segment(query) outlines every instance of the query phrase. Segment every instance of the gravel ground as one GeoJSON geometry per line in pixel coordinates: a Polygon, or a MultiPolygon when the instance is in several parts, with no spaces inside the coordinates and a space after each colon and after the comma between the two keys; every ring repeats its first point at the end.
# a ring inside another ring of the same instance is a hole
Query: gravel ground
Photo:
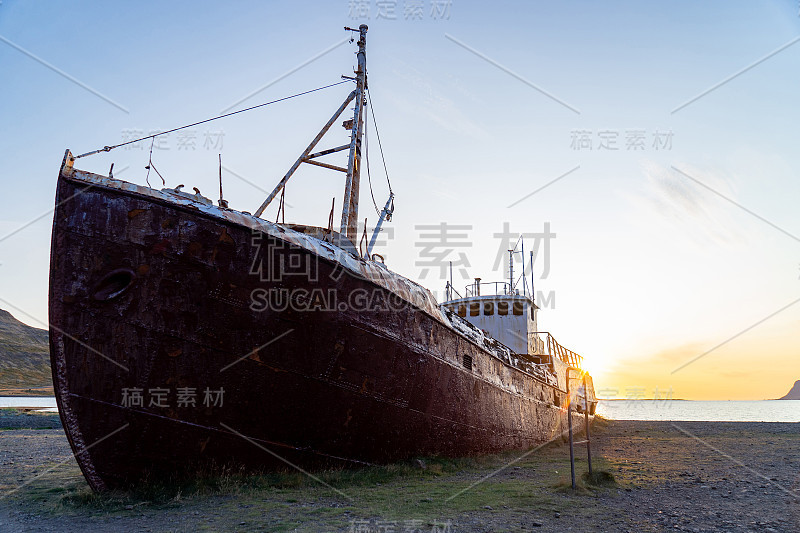
{"type": "Polygon", "coordinates": [[[63,428],[58,414],[52,413],[44,413],[38,412],[36,408],[32,409],[9,409],[5,408],[0,410],[0,430],[17,429],[56,429],[63,428]]]}
{"type": "MultiPolygon", "coordinates": [[[[349,502],[318,485],[296,488],[277,486],[248,491],[235,489],[178,497],[160,504],[132,499],[110,501],[90,496],[61,429],[2,429],[0,438],[0,531],[52,531],[82,533],[93,531],[331,531],[375,532],[536,531],[653,531],[800,532],[800,424],[768,423],[600,421],[592,444],[597,466],[613,474],[619,485],[573,492],[567,487],[568,453],[564,444],[544,448],[503,469],[461,496],[448,501],[444,496],[459,487],[466,488],[498,470],[507,458],[429,478],[407,477],[367,486],[338,485],[342,492],[357,495],[358,503],[349,502]],[[415,497],[426,490],[431,495],[406,506],[402,502],[412,484],[415,497]]],[[[0,428],[60,427],[55,416],[6,413],[0,415],[0,428]]],[[[586,450],[579,446],[577,453],[581,458],[586,450]]]]}

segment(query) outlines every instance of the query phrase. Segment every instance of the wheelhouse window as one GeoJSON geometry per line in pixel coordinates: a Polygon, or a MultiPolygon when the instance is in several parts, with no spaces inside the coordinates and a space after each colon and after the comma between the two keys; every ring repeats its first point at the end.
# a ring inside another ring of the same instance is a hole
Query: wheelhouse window
{"type": "Polygon", "coordinates": [[[462,317],[466,317],[467,315],[467,309],[465,304],[459,304],[457,310],[458,316],[462,317]]]}
{"type": "Polygon", "coordinates": [[[519,301],[515,301],[513,304],[513,314],[517,316],[520,316],[524,314],[524,303],[519,301]]]}
{"type": "Polygon", "coordinates": [[[509,305],[508,307],[508,302],[498,302],[498,314],[501,315],[508,315],[509,305]]]}
{"type": "Polygon", "coordinates": [[[494,314],[494,302],[485,302],[483,306],[483,314],[489,316],[494,314]]]}
{"type": "Polygon", "coordinates": [[[480,312],[480,303],[478,302],[471,302],[470,305],[470,316],[479,316],[480,312]]]}

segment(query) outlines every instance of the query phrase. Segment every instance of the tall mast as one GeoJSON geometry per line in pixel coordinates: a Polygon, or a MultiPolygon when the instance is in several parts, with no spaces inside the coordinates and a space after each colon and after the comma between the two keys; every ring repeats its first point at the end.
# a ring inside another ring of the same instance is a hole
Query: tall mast
{"type": "Polygon", "coordinates": [[[358,43],[356,79],[355,102],[353,121],[344,197],[340,233],[347,236],[354,244],[357,240],[358,205],[359,195],[361,157],[361,149],[363,130],[363,108],[365,104],[366,76],[366,35],[368,27],[365,23],[359,26],[360,37],[358,43]]]}
{"type": "MultiPolygon", "coordinates": [[[[340,233],[348,238],[354,245],[357,241],[357,230],[362,140],[364,128],[364,108],[366,104],[367,75],[366,70],[366,41],[367,25],[362,24],[358,30],[347,27],[343,28],[348,31],[359,31],[357,59],[358,63],[355,77],[341,76],[356,81],[356,87],[348,96],[331,118],[324,126],[261,205],[255,212],[255,217],[260,217],[272,201],[284,189],[285,185],[302,163],[306,163],[346,173],[346,183],[343,204],[340,233]],[[355,101],[353,119],[345,121],[343,125],[351,130],[351,138],[348,144],[325,150],[312,153],[315,147],[347,107],[351,101],[355,101]],[[318,161],[317,158],[344,150],[349,150],[348,164],[346,168],[318,161]]],[[[392,212],[385,209],[387,221],[392,212]]]]}

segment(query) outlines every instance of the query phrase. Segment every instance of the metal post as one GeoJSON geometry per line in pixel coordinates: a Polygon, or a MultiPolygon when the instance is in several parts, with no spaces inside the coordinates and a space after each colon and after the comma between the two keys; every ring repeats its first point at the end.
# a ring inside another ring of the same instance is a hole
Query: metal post
{"type": "Polygon", "coordinates": [[[357,236],[358,204],[361,154],[361,140],[363,132],[363,122],[362,109],[365,98],[366,80],[366,35],[368,27],[365,23],[359,26],[360,37],[358,43],[359,49],[357,53],[358,67],[356,74],[356,91],[355,104],[346,182],[341,223],[341,233],[355,243],[357,236]]]}
{"type": "Polygon", "coordinates": [[[571,415],[571,399],[569,387],[569,367],[566,372],[566,386],[568,407],[567,412],[568,417],[569,439],[570,460],[571,468],[571,485],[573,490],[576,489],[575,470],[573,442],[573,429],[571,415]]]}
{"type": "Polygon", "coordinates": [[[583,379],[584,403],[585,426],[586,428],[586,444],[587,448],[588,468],[590,479],[592,479],[593,472],[592,471],[591,449],[590,444],[590,432],[588,414],[589,409],[588,404],[588,391],[586,381],[586,375],[584,372],[583,379]]]}

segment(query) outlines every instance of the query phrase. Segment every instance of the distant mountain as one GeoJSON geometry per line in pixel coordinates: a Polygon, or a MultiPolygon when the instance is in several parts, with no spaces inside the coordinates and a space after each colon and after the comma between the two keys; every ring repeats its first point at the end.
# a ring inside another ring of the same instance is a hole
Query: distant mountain
{"type": "MultiPolygon", "coordinates": [[[[52,386],[49,351],[49,331],[32,327],[22,323],[5,310],[0,310],[0,389],[23,389],[52,386]]],[[[5,394],[5,391],[0,391],[0,395],[5,394]]]]}
{"type": "Polygon", "coordinates": [[[790,391],[783,397],[778,399],[785,400],[800,400],[800,379],[794,383],[794,384],[790,391]]]}

